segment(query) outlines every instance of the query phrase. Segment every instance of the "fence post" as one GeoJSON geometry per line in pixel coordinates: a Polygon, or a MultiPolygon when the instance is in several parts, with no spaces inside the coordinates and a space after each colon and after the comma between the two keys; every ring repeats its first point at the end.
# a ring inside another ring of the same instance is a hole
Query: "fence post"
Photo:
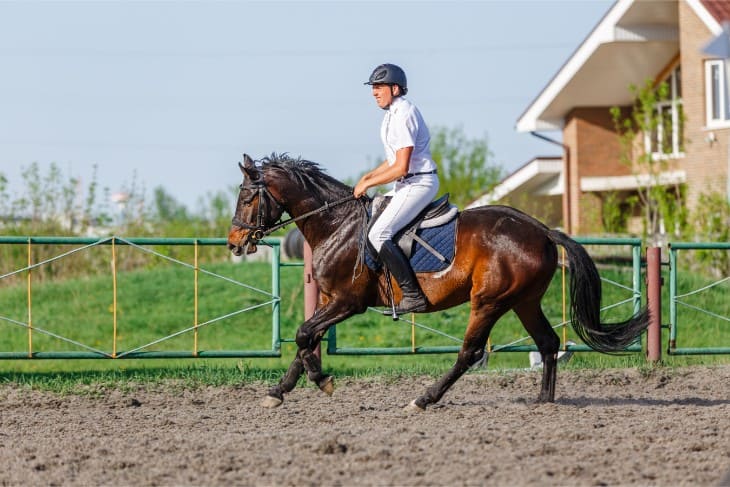
{"type": "MultiPolygon", "coordinates": [[[[304,240],[303,247],[304,269],[304,317],[305,321],[309,319],[313,316],[318,301],[319,293],[318,287],[313,275],[312,249],[306,240],[304,240]]],[[[321,344],[317,346],[315,353],[316,356],[321,357],[321,344]]]]}
{"type": "Polygon", "coordinates": [[[647,360],[650,362],[658,362],[661,358],[661,287],[662,283],[661,270],[661,247],[649,247],[647,250],[647,302],[650,318],[647,335],[647,360]]]}
{"type": "Polygon", "coordinates": [[[272,305],[272,350],[280,351],[281,343],[281,282],[280,278],[281,264],[281,250],[280,245],[272,245],[272,263],[271,267],[272,273],[272,289],[271,293],[274,299],[272,305]]]}

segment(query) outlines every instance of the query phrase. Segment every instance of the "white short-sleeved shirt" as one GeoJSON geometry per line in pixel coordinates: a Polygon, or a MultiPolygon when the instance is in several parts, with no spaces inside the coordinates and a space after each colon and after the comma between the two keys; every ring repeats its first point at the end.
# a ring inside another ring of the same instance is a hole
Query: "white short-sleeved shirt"
{"type": "Polygon", "coordinates": [[[420,112],[413,103],[401,96],[394,99],[385,114],[381,127],[381,137],[389,164],[394,165],[396,158],[396,151],[403,148],[412,146],[414,149],[411,155],[408,171],[410,173],[425,172],[435,170],[437,167],[430,154],[430,133],[420,112]]]}

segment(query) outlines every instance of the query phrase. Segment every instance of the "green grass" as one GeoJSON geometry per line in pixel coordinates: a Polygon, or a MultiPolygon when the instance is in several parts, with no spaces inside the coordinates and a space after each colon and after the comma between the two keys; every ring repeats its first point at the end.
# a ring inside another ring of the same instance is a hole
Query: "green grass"
{"type": "MultiPolygon", "coordinates": [[[[270,382],[279,378],[295,354],[294,335],[303,318],[301,267],[286,267],[281,269],[281,358],[169,360],[0,360],[0,380],[63,391],[93,384],[179,380],[186,384],[238,384],[252,380],[270,382]]],[[[141,270],[120,271],[117,276],[117,353],[135,349],[194,325],[194,270],[166,262],[158,257],[133,255],[127,248],[121,258],[147,259],[141,270]]],[[[252,290],[203,273],[198,274],[198,324],[249,307],[260,307],[199,328],[198,350],[270,350],[272,345],[270,292],[271,288],[271,265],[260,263],[241,264],[201,262],[201,268],[256,287],[252,290]]],[[[62,280],[45,279],[32,285],[32,325],[109,353],[113,348],[113,280],[107,264],[89,276],[62,280]]],[[[404,374],[441,374],[452,365],[456,354],[392,356],[323,356],[324,367],[340,377],[393,376],[404,374]]],[[[349,319],[337,326],[337,347],[411,347],[411,325],[406,322],[395,322],[372,311],[349,319]]],[[[680,347],[730,346],[730,326],[725,322],[689,308],[681,309],[680,347]]],[[[418,323],[455,338],[450,338],[416,328],[416,346],[458,346],[468,320],[468,304],[444,312],[417,316],[418,323]]],[[[0,288],[0,316],[21,322],[28,321],[27,287],[21,278],[0,288]]],[[[592,353],[578,353],[564,367],[641,367],[647,364],[641,352],[616,357],[592,353]]],[[[601,269],[601,275],[612,282],[604,283],[604,305],[630,299],[631,276],[629,268],[601,269]]],[[[492,346],[508,344],[532,345],[515,315],[509,312],[496,324],[491,339],[492,346]]],[[[726,283],[685,299],[693,305],[723,316],[730,316],[726,283]]],[[[28,330],[0,319],[0,352],[24,352],[28,350],[28,330]]],[[[551,323],[562,322],[561,281],[558,273],[542,304],[551,323]]],[[[78,346],[35,331],[32,344],[34,352],[80,351],[78,346]]],[[[488,369],[524,368],[529,365],[526,352],[491,354],[488,369]]],[[[193,351],[194,335],[189,331],[146,349],[161,351],[193,351]]],[[[663,362],[670,365],[728,363],[728,356],[665,357],[663,362]]],[[[603,313],[604,321],[618,321],[630,316],[634,305],[630,301],[603,313]]],[[[700,288],[709,281],[693,276],[684,276],[679,285],[680,292],[700,288]]],[[[579,342],[571,328],[565,338],[579,342]]],[[[190,262],[189,254],[175,257],[190,262]]],[[[665,343],[668,335],[665,329],[662,336],[665,343]]]]}

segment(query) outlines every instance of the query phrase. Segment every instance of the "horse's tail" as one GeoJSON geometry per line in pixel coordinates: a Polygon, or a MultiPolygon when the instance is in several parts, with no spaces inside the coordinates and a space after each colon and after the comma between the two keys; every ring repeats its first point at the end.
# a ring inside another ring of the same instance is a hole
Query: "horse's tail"
{"type": "Polygon", "coordinates": [[[547,235],[554,242],[564,247],[569,258],[569,269],[571,274],[570,293],[572,326],[581,339],[589,346],[597,351],[605,353],[618,352],[624,349],[633,342],[647,328],[649,320],[648,310],[644,309],[625,321],[617,323],[601,323],[600,316],[601,294],[602,294],[600,276],[593,261],[583,246],[560,231],[550,230],[547,235]]]}

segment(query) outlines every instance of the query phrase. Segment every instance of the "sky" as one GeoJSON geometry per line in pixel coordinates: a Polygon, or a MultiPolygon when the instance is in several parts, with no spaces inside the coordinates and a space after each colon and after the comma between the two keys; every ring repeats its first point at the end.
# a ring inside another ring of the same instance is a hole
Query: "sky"
{"type": "MultiPolygon", "coordinates": [[[[514,128],[517,120],[606,13],[614,1],[603,0],[335,2],[93,1],[0,1],[0,172],[9,179],[11,196],[23,193],[21,170],[36,162],[44,169],[55,162],[65,174],[89,183],[96,165],[98,184],[114,193],[136,182],[148,195],[159,185],[192,211],[204,195],[240,184],[238,164],[244,152],[256,159],[276,152],[313,160],[337,179],[354,178],[385,158],[378,134],[382,115],[365,83],[374,67],[385,62],[399,64],[408,75],[409,99],[418,106],[430,128],[460,129],[471,139],[487,139],[494,161],[510,173],[538,155],[560,155],[560,148],[514,128]]],[[[560,140],[560,132],[544,134],[560,140]]]]}

